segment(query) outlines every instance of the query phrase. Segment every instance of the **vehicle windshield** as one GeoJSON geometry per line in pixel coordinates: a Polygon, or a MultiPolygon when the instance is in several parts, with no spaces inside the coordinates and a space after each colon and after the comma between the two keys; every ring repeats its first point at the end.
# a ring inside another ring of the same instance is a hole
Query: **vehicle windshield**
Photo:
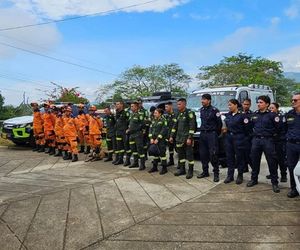
{"type": "Polygon", "coordinates": [[[203,92],[195,94],[191,94],[188,98],[187,103],[188,103],[188,107],[194,110],[199,110],[199,109],[201,106],[201,96],[204,94],[210,94],[212,98],[212,105],[219,109],[220,111],[224,111],[223,112],[228,110],[228,101],[236,97],[236,91],[214,91],[212,92],[203,92]]]}

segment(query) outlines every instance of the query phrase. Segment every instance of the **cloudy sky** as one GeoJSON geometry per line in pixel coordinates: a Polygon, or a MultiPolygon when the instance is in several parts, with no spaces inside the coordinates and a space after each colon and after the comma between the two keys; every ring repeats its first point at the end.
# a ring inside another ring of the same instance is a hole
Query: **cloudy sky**
{"type": "Polygon", "coordinates": [[[50,81],[69,87],[78,86],[92,102],[95,97],[95,90],[102,84],[111,82],[123,71],[136,64],[147,66],[152,64],[179,63],[190,75],[195,75],[200,66],[217,63],[224,56],[229,56],[243,52],[284,62],[284,70],[288,72],[300,72],[300,0],[228,0],[224,1],[216,0],[60,0],[0,0],[0,89],[6,100],[6,104],[20,104],[24,90],[29,100],[36,100],[44,97],[43,91],[51,89],[50,81]],[[74,17],[83,17],[61,22],[51,22],[55,20],[60,20],[74,17]],[[30,25],[45,22],[49,24],[34,26],[30,25]]]}

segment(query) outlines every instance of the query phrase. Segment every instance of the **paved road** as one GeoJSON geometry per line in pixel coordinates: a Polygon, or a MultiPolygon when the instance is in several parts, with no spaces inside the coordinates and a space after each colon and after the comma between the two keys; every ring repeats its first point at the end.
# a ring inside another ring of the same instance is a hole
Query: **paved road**
{"type": "MultiPolygon", "coordinates": [[[[163,176],[156,173],[150,174],[144,171],[133,170],[103,162],[85,163],[83,154],[79,162],[71,163],[48,155],[35,153],[25,149],[1,147],[0,152],[0,249],[128,249],[300,249],[300,199],[290,199],[286,198],[287,184],[282,185],[281,194],[274,194],[271,190],[271,185],[264,178],[266,172],[264,163],[260,185],[252,188],[246,188],[245,183],[239,186],[232,184],[215,184],[212,180],[212,176],[201,180],[195,178],[187,180],[183,177],[173,177],[175,168],[171,168],[169,173],[163,176]]],[[[224,180],[226,170],[224,168],[221,175],[224,180]]],[[[198,162],[196,168],[200,167],[198,162]]]]}

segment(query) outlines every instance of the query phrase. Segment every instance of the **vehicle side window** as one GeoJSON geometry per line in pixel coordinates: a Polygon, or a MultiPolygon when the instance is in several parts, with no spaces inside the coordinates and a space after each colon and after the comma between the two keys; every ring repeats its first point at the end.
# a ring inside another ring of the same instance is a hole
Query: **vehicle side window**
{"type": "Polygon", "coordinates": [[[245,91],[241,91],[238,98],[239,102],[241,103],[246,99],[248,98],[248,92],[244,90],[245,91]]]}

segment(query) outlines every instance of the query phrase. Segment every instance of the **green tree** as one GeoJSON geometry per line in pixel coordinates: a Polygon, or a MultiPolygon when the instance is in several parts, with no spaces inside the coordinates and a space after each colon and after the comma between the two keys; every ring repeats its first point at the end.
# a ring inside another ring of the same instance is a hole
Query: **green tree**
{"type": "Polygon", "coordinates": [[[290,90],[294,88],[298,85],[294,80],[285,78],[283,74],[282,63],[264,58],[254,56],[241,53],[237,55],[229,57],[225,57],[217,64],[210,66],[206,66],[200,67],[200,72],[196,77],[201,80],[202,86],[227,85],[234,84],[246,85],[253,84],[258,84],[270,86],[276,95],[276,99],[281,102],[282,105],[286,105],[290,97],[290,90]]]}
{"type": "Polygon", "coordinates": [[[98,95],[103,102],[102,98],[109,93],[119,98],[120,97],[127,99],[133,99],[139,96],[151,96],[154,92],[165,91],[169,91],[177,95],[185,96],[187,92],[191,79],[178,64],[172,63],[173,64],[159,65],[152,65],[148,67],[144,67],[136,65],[122,73],[119,78],[112,83],[105,85],[98,89],[98,95]]]}

